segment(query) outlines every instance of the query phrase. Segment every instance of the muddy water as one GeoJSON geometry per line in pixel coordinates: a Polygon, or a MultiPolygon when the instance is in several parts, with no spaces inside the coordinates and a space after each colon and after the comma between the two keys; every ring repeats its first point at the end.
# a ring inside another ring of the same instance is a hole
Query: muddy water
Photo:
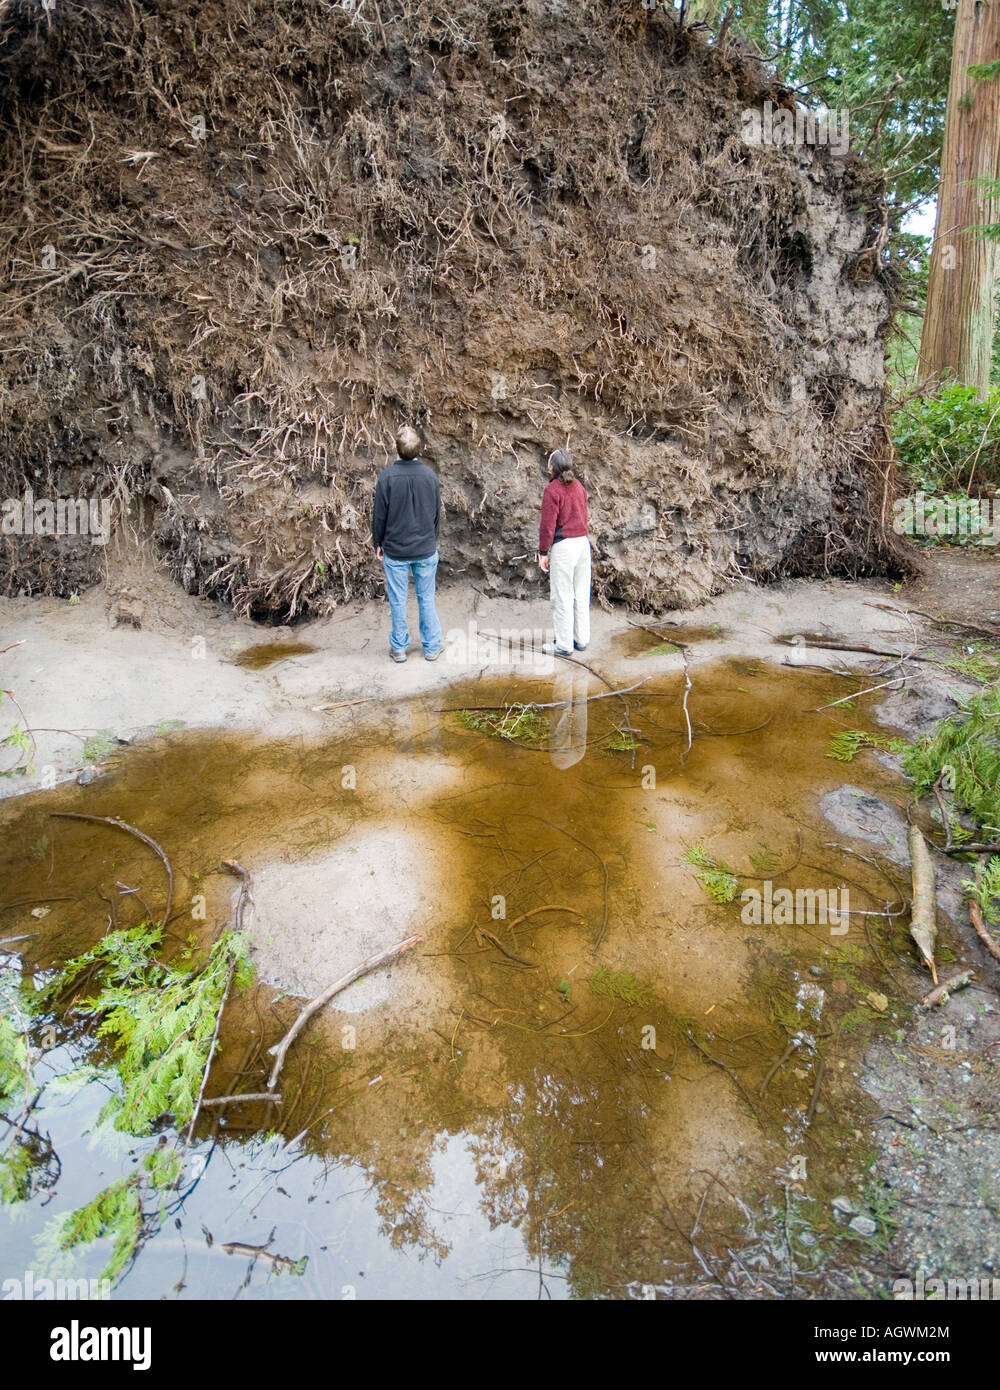
{"type": "Polygon", "coordinates": [[[260,643],[247,648],[237,654],[233,659],[233,664],[248,670],[262,670],[292,657],[311,654],[317,650],[316,646],[302,642],[277,642],[275,643],[260,643]]]}
{"type": "MultiPolygon", "coordinates": [[[[244,1105],[204,1115],[192,1160],[201,1176],[170,1225],[145,1245],[117,1291],[134,1297],[613,1296],[672,1281],[710,1293],[751,1239],[772,1279],[781,1278],[791,1240],[797,1263],[837,1257],[828,1198],[864,1183],[866,1111],[853,1081],[858,1053],[874,1029],[897,1026],[904,1002],[882,963],[907,980],[906,928],[873,916],[843,923],[745,921],[742,902],[715,903],[683,858],[694,846],[736,870],[741,888],[850,889],[853,910],[881,908],[900,886],[842,848],[815,808],[819,795],[847,779],[891,801],[905,793],[868,753],[846,771],[824,754],[834,731],[867,725],[860,713],[816,708],[846,693],[842,679],[732,660],[694,668],[685,719],[682,675],[659,676],[625,698],[587,700],[605,688],[582,668],[541,684],[512,678],[383,708],[374,722],[344,711],[327,740],[278,742],[219,733],[182,733],[127,752],[98,781],[8,802],[0,811],[0,938],[31,934],[9,946],[8,967],[37,973],[92,944],[112,920],[126,926],[163,910],[165,876],[151,853],[120,830],[49,817],[54,809],[120,817],[155,838],[170,855],[176,878],[169,952],[189,934],[210,935],[231,911],[232,879],[218,870],[224,856],[247,866],[259,901],[251,919],[262,983],[228,1009],[208,1095],[261,1090],[272,1060],[264,1052],[294,1020],[298,1003],[284,989],[311,995],[377,947],[419,930],[420,947],[346,992],[295,1044],[281,1079],[281,1106],[244,1105]],[[454,710],[519,701],[553,705],[534,719],[528,744],[491,735],[515,724],[489,708],[462,719],[454,710]],[[269,1254],[308,1259],[303,1273],[282,1274],[269,1254]]],[[[59,1157],[28,1202],[0,1209],[0,1272],[35,1268],[46,1222],[79,1206],[118,1175],[132,1172],[154,1141],[86,1131],[107,1095],[108,1075],[45,1098],[35,1117],[59,1157]]],[[[39,1076],[96,1054],[73,1017],[57,1020],[39,1076]]],[[[73,1257],[73,1275],[99,1275],[108,1243],[73,1257]]]]}

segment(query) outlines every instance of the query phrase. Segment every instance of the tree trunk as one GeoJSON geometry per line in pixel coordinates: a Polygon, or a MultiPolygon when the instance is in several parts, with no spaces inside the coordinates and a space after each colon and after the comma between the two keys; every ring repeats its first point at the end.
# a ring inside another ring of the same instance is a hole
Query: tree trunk
{"type": "Polygon", "coordinates": [[[970,227],[1000,220],[1000,201],[981,188],[969,186],[969,179],[1000,179],[1000,79],[979,82],[968,75],[968,66],[1000,60],[1000,0],[958,0],[935,232],[931,252],[927,302],[917,372],[919,385],[925,390],[949,375],[985,395],[988,388],[995,313],[994,298],[1000,258],[1000,244],[969,231],[970,227]]]}

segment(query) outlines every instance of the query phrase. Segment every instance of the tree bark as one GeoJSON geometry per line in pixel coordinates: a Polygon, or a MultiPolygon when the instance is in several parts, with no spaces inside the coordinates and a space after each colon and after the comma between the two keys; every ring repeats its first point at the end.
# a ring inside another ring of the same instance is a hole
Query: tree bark
{"type": "Polygon", "coordinates": [[[935,230],[931,251],[927,301],[917,372],[919,388],[927,390],[949,375],[985,395],[988,389],[995,316],[994,298],[1000,259],[1000,244],[969,231],[972,226],[1000,221],[1000,200],[968,182],[977,179],[1000,179],[1000,79],[980,81],[968,76],[969,65],[990,63],[1000,59],[1000,0],[958,0],[935,230]]]}

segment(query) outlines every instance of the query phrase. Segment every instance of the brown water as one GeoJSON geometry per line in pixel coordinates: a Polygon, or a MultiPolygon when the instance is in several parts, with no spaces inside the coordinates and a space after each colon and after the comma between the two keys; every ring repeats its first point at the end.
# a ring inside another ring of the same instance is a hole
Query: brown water
{"type": "Polygon", "coordinates": [[[248,670],[261,670],[295,656],[309,655],[317,650],[316,646],[303,642],[277,642],[273,643],[260,643],[246,648],[233,658],[233,664],[248,670]]]}
{"type": "MultiPolygon", "coordinates": [[[[356,877],[305,922],[295,893],[275,920],[255,929],[272,984],[295,974],[309,993],[336,978],[335,953],[362,960],[371,947],[344,943],[343,931],[392,879],[403,907],[416,890],[390,859],[366,862],[363,837],[375,828],[420,858],[419,947],[388,969],[389,1004],[328,1010],[294,1045],[281,1081],[282,1106],[246,1105],[203,1116],[193,1158],[205,1171],[172,1224],[147,1243],[120,1286],[121,1295],[225,1297],[250,1297],[625,1295],[644,1284],[698,1286],[710,1297],[736,1252],[753,1246],[773,1280],[798,1263],[836,1257],[828,1197],[863,1185],[865,1105],[854,1083],[858,1056],[873,1028],[898,1026],[901,1001],[881,962],[903,978],[909,964],[904,919],[852,917],[846,933],[815,921],[789,926],[743,922],[740,902],[714,903],[683,858],[694,845],[736,869],[741,887],[852,888],[851,908],[879,908],[897,892],[879,869],[827,843],[837,838],[816,810],[817,795],[847,779],[892,800],[900,784],[866,753],[847,771],[824,755],[832,732],[867,725],[856,711],[815,709],[845,693],[843,680],[744,660],[693,667],[690,750],[679,675],[658,677],[629,697],[585,701],[603,687],[583,670],[544,683],[481,683],[389,707],[323,741],[272,741],[225,733],[183,733],[128,752],[106,779],[6,802],[0,810],[0,938],[31,933],[11,947],[30,974],[85,949],[114,921],[123,926],[163,911],[164,871],[146,848],[113,828],[50,818],[53,809],[121,817],[162,844],[176,872],[173,936],[214,931],[230,911],[232,879],[218,870],[221,858],[236,858],[264,883],[276,864],[305,888],[335,853],[359,845],[356,877]],[[462,726],[455,707],[558,701],[531,748],[462,726]],[[261,1245],[274,1232],[270,1252],[309,1260],[304,1275],[277,1275],[271,1262],[221,1250],[225,1241],[261,1245]],[[886,1016],[866,1001],[872,990],[891,997],[886,1016]],[[769,1079],[792,1036],[802,1044],[769,1079]]],[[[36,1117],[60,1154],[59,1179],[1,1218],[0,1271],[31,1268],[44,1222],[79,1205],[147,1152],[151,1143],[102,1134],[94,1150],[84,1134],[108,1092],[100,1079],[45,1103],[36,1117]]],[[[228,1008],[208,1095],[263,1089],[271,1045],[294,1019],[298,1005],[264,982],[228,1008]]],[[[71,1018],[42,1065],[62,1070],[91,1049],[71,1018]]],[[[107,1249],[77,1260],[74,1274],[99,1274],[107,1249]]]]}

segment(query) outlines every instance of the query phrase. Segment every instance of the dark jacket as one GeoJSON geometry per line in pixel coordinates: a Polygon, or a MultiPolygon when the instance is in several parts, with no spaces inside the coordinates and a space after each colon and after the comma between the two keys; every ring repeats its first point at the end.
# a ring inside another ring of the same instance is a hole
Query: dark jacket
{"type": "Polygon", "coordinates": [[[418,459],[397,460],[379,475],[375,493],[372,524],[372,541],[390,560],[416,560],[428,558],[437,551],[440,522],[440,491],[437,477],[433,470],[418,459]]]}

